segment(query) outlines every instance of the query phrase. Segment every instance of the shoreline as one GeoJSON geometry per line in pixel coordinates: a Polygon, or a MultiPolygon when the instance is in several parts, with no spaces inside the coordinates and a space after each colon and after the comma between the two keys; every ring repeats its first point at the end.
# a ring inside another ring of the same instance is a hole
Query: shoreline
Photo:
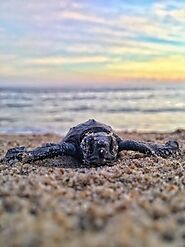
{"type": "MultiPolygon", "coordinates": [[[[56,131],[49,131],[45,130],[35,131],[31,130],[25,131],[12,131],[8,130],[2,131],[0,129],[0,136],[6,136],[4,135],[10,136],[14,136],[39,135],[53,135],[60,136],[61,138],[65,136],[69,130],[68,128],[68,130],[64,132],[56,131]]],[[[182,127],[170,130],[156,130],[150,129],[152,130],[133,129],[123,129],[121,128],[117,129],[113,128],[113,129],[117,134],[124,135],[124,133],[128,133],[130,134],[134,133],[143,134],[169,134],[181,132],[185,131],[185,128],[180,128],[182,127]]]]}
{"type": "MultiPolygon", "coordinates": [[[[88,167],[81,164],[69,157],[57,158],[34,162],[33,164],[23,164],[19,162],[12,166],[0,162],[0,246],[32,246],[45,247],[54,246],[78,247],[85,246],[89,247],[100,246],[110,247],[115,246],[147,246],[151,247],[162,246],[183,246],[185,237],[185,207],[184,203],[185,193],[185,129],[169,133],[152,133],[124,132],[118,133],[124,138],[163,143],[171,139],[178,140],[182,150],[182,156],[167,159],[152,157],[133,152],[124,151],[112,166],[88,167]]],[[[10,135],[0,134],[0,158],[4,155],[7,149],[19,145],[24,145],[31,148],[38,146],[46,142],[56,142],[61,140],[61,136],[53,134],[39,135],[10,135]]]]}

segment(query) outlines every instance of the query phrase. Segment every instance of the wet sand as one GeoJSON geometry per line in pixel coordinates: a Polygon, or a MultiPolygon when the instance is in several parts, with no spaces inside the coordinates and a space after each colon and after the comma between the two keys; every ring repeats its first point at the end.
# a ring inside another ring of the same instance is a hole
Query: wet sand
{"type": "MultiPolygon", "coordinates": [[[[65,157],[38,161],[33,164],[23,164],[19,162],[12,166],[0,162],[0,246],[48,247],[57,246],[81,247],[85,246],[89,247],[146,246],[176,246],[181,247],[185,246],[185,131],[181,130],[171,133],[120,133],[126,138],[132,138],[137,140],[152,141],[162,143],[170,139],[178,140],[182,150],[182,155],[175,158],[171,157],[167,159],[152,157],[132,152],[122,152],[119,158],[112,166],[92,167],[86,167],[70,157],[65,157]]],[[[34,147],[46,142],[55,142],[61,139],[61,136],[49,135],[0,135],[0,156],[2,157],[8,148],[19,145],[24,145],[28,147],[34,147]]]]}

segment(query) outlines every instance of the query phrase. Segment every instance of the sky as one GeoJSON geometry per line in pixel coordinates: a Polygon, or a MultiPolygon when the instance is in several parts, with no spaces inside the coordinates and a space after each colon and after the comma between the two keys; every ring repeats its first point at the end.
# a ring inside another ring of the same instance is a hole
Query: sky
{"type": "Polygon", "coordinates": [[[174,1],[170,0],[128,0],[28,0],[9,0],[0,2],[0,86],[15,86],[19,85],[30,86],[44,86],[87,85],[137,83],[148,82],[146,83],[176,82],[185,83],[185,0],[174,1]]]}

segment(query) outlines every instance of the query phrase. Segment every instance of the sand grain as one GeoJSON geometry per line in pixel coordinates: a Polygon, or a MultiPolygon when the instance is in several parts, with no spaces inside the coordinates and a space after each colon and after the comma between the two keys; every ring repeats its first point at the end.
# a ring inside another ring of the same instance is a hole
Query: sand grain
{"type": "MultiPolygon", "coordinates": [[[[185,131],[181,130],[167,134],[152,133],[148,134],[128,133],[122,133],[123,137],[149,141],[165,142],[169,139],[179,140],[182,150],[182,157],[165,159],[147,156],[132,152],[123,152],[113,166],[95,167],[86,167],[69,157],[65,157],[38,161],[33,164],[23,164],[19,162],[12,166],[0,162],[0,246],[35,246],[49,246],[72,246],[76,247],[89,246],[112,246],[176,246],[183,247],[185,242],[185,141],[185,131]]],[[[22,145],[33,147],[45,142],[59,141],[60,137],[55,135],[46,135],[14,136],[0,135],[0,155],[3,156],[6,150],[13,146],[22,145]]]]}

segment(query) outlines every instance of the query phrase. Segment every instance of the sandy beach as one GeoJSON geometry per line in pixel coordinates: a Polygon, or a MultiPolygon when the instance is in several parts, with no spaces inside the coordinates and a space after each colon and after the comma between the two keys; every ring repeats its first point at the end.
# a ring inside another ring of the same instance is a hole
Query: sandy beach
{"type": "MultiPolygon", "coordinates": [[[[185,140],[185,131],[179,130],[172,133],[150,133],[122,132],[121,136],[138,140],[151,141],[162,143],[171,139],[178,140],[183,154],[177,158],[171,157],[167,159],[152,157],[132,152],[122,152],[119,158],[112,166],[92,167],[86,167],[70,157],[65,157],[38,161],[32,164],[23,164],[19,162],[11,166],[1,162],[0,167],[0,246],[12,247],[16,246],[33,247],[41,246],[45,247],[58,246],[81,247],[85,246],[92,247],[135,246],[140,247],[172,246],[183,247],[185,242],[185,140]]],[[[0,157],[2,158],[8,148],[20,145],[31,147],[39,146],[45,142],[57,142],[62,138],[56,135],[49,134],[45,135],[0,135],[0,157]]]]}

